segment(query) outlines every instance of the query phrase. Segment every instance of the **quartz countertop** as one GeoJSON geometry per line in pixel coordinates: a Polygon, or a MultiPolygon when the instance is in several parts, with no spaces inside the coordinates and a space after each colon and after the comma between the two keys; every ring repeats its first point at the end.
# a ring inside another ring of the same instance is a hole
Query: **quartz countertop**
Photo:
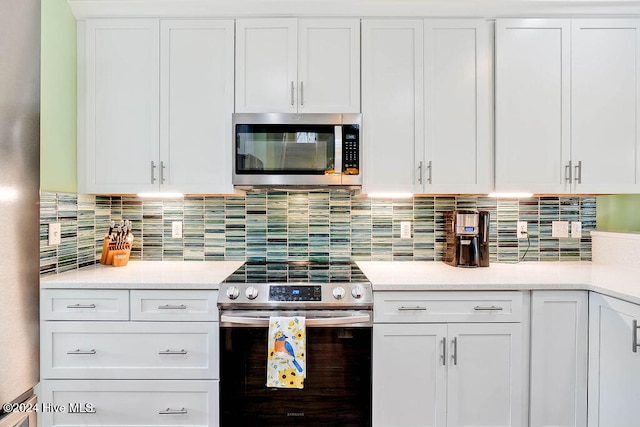
{"type": "Polygon", "coordinates": [[[374,291],[425,291],[448,290],[590,290],[635,303],[640,304],[640,269],[601,265],[590,262],[534,262],[512,263],[492,263],[489,267],[467,268],[456,268],[441,262],[422,261],[410,262],[391,262],[361,261],[357,263],[372,284],[374,291]]]}
{"type": "Polygon", "coordinates": [[[72,271],[41,277],[40,282],[41,288],[90,288],[113,289],[218,289],[220,284],[225,278],[242,265],[244,261],[212,261],[208,262],[194,261],[130,261],[126,266],[120,267],[99,264],[72,271]]]}
{"type": "MultiPolygon", "coordinates": [[[[640,304],[640,269],[601,265],[590,262],[548,262],[492,263],[489,267],[469,268],[456,268],[437,261],[398,261],[394,262],[358,261],[357,263],[372,284],[374,291],[510,290],[590,290],[635,303],[640,304]]],[[[242,265],[243,261],[130,261],[127,266],[121,267],[104,266],[99,264],[72,271],[41,277],[40,288],[156,289],[218,289],[220,284],[225,278],[242,265]]]]}

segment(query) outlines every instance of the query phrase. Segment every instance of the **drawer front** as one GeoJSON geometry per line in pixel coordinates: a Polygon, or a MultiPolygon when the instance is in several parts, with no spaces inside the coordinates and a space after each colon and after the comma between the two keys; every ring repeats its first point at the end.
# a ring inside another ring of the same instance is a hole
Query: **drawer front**
{"type": "Polygon", "coordinates": [[[173,290],[163,291],[131,290],[131,319],[145,321],[218,321],[217,300],[217,291],[209,290],[173,290]]]}
{"type": "Polygon", "coordinates": [[[129,290],[72,289],[42,289],[40,293],[40,310],[41,320],[129,320],[129,290]]]}
{"type": "Polygon", "coordinates": [[[81,379],[219,379],[218,349],[219,332],[217,323],[209,322],[177,323],[171,322],[136,323],[132,322],[95,322],[91,323],[69,322],[43,322],[41,333],[42,345],[41,370],[42,378],[81,379]]]}
{"type": "Polygon", "coordinates": [[[42,398],[46,405],[42,413],[43,425],[48,426],[160,426],[185,426],[214,427],[219,425],[218,401],[219,391],[218,381],[165,381],[161,380],[151,381],[114,381],[110,380],[90,381],[47,380],[42,382],[42,398]]]}
{"type": "Polygon", "coordinates": [[[521,322],[523,309],[523,297],[520,291],[496,291],[460,292],[426,292],[411,291],[409,292],[380,292],[374,293],[374,323],[470,322],[521,322]]]}

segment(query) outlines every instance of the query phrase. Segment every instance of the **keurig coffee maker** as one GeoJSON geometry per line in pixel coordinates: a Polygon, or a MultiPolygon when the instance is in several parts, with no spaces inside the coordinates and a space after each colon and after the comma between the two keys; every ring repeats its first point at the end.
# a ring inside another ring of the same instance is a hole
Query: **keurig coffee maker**
{"type": "Polygon", "coordinates": [[[460,267],[489,267],[489,211],[454,210],[445,212],[445,245],[444,262],[450,265],[460,267]]]}

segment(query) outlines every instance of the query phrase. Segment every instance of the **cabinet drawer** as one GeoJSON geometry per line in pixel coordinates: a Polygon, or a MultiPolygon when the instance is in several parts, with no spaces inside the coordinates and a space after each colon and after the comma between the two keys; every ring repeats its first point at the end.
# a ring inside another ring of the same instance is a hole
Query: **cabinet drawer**
{"type": "Polygon", "coordinates": [[[209,290],[175,290],[161,291],[131,290],[131,320],[154,321],[218,321],[217,300],[217,291],[209,290]]]}
{"type": "Polygon", "coordinates": [[[40,312],[41,320],[129,320],[129,290],[67,289],[42,289],[40,293],[40,312]]]}
{"type": "Polygon", "coordinates": [[[50,426],[181,426],[185,425],[206,427],[219,425],[218,405],[219,387],[218,381],[137,381],[133,380],[125,381],[110,380],[90,381],[53,380],[42,382],[42,400],[52,408],[42,412],[43,425],[50,426]],[[84,412],[76,411],[81,407],[84,412]],[[55,409],[64,408],[64,412],[55,409]]]}
{"type": "Polygon", "coordinates": [[[380,292],[374,293],[374,323],[468,322],[518,322],[522,321],[523,301],[522,293],[517,291],[494,292],[490,291],[466,292],[429,292],[409,291],[407,292],[380,292]]]}
{"type": "Polygon", "coordinates": [[[41,332],[41,345],[43,349],[52,349],[43,353],[41,359],[42,378],[95,379],[108,378],[127,379],[218,379],[218,360],[219,332],[217,323],[209,322],[178,323],[172,322],[43,322],[41,332]]]}

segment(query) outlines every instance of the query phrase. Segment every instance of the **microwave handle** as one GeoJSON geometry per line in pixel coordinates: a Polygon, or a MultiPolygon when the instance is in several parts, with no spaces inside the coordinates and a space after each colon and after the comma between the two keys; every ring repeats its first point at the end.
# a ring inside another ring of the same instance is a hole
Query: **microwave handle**
{"type": "Polygon", "coordinates": [[[342,127],[342,125],[335,126],[335,155],[334,174],[342,174],[343,154],[342,150],[343,148],[342,131],[342,127]]]}

